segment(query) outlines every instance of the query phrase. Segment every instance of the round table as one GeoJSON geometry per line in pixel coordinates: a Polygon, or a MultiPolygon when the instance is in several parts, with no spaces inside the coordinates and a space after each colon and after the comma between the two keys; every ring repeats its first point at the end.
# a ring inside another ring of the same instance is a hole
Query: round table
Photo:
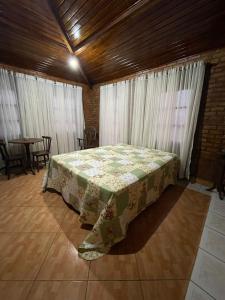
{"type": "Polygon", "coordinates": [[[31,161],[30,152],[30,145],[36,143],[41,142],[44,140],[41,138],[23,138],[21,139],[15,139],[8,141],[8,143],[17,144],[23,144],[25,147],[26,151],[26,155],[27,161],[26,168],[31,170],[34,175],[35,173],[35,172],[32,165],[31,161]]]}

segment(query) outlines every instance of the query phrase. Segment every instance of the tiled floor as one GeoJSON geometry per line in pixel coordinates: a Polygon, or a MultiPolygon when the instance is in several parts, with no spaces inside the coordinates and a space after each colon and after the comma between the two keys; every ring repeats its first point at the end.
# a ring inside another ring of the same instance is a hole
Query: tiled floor
{"type": "MultiPolygon", "coordinates": [[[[184,299],[196,256],[205,219],[208,210],[209,200],[208,196],[198,192],[178,186],[170,187],[165,191],[158,201],[138,216],[130,225],[126,239],[115,246],[109,254],[95,261],[85,261],[78,257],[77,248],[87,234],[90,229],[80,227],[77,214],[64,203],[60,195],[50,192],[42,193],[41,186],[43,171],[36,175],[23,175],[14,177],[9,181],[1,176],[0,181],[0,300],[80,300],[85,299],[122,300],[133,299],[137,300],[158,299],[176,300],[184,299]]],[[[208,230],[204,231],[204,237],[201,246],[206,248],[197,260],[200,266],[209,252],[213,252],[213,259],[219,261],[220,273],[224,271],[221,262],[224,258],[224,241],[221,231],[225,226],[223,222],[223,209],[220,216],[217,209],[219,204],[211,207],[211,217],[207,219],[208,230]],[[213,239],[221,245],[219,249],[210,244],[209,239],[212,229],[218,232],[213,239]]],[[[205,285],[206,279],[197,270],[194,275],[198,285],[205,285]]],[[[193,290],[199,298],[208,294],[201,289],[197,289],[193,282],[193,290]]],[[[205,266],[214,272],[213,263],[205,266]]]]}
{"type": "Polygon", "coordinates": [[[186,300],[197,300],[212,299],[225,300],[225,201],[220,200],[216,192],[211,192],[211,202],[200,244],[198,252],[187,293],[186,300]]]}

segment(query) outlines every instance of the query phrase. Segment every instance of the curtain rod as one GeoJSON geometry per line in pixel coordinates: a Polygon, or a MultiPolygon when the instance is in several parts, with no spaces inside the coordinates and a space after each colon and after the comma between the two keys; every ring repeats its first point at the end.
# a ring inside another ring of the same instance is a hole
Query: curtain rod
{"type": "Polygon", "coordinates": [[[11,70],[9,68],[5,67],[2,67],[0,64],[0,68],[1,68],[7,71],[8,73],[13,72],[15,74],[21,74],[26,76],[30,76],[34,78],[37,81],[40,77],[40,79],[48,81],[52,81],[55,85],[58,83],[66,85],[70,85],[73,89],[75,86],[84,87],[81,85],[72,83],[61,81],[54,79],[49,78],[46,76],[47,77],[42,76],[38,76],[36,75],[23,72],[19,71],[11,70]]]}
{"type": "MultiPolygon", "coordinates": [[[[174,62],[173,63],[150,69],[148,69],[134,73],[130,75],[119,78],[114,80],[108,81],[101,83],[95,85],[100,86],[101,86],[115,83],[132,79],[139,76],[147,74],[151,72],[155,72],[157,71],[171,69],[176,67],[180,67],[181,69],[181,65],[185,66],[186,65],[200,61],[204,61],[202,62],[206,65],[216,66],[218,64],[216,63],[210,63],[206,60],[208,59],[201,59],[201,57],[197,57],[192,59],[191,58],[190,56],[188,61],[181,61],[181,60],[174,62]]],[[[183,60],[185,60],[184,58],[183,60]]]]}
{"type": "Polygon", "coordinates": [[[76,86],[86,87],[86,85],[81,83],[76,82],[57,77],[49,75],[45,73],[43,73],[36,71],[24,69],[19,67],[11,66],[6,64],[0,63],[0,68],[7,70],[9,72],[19,73],[36,77],[53,81],[54,82],[60,82],[71,85],[76,86]]]}

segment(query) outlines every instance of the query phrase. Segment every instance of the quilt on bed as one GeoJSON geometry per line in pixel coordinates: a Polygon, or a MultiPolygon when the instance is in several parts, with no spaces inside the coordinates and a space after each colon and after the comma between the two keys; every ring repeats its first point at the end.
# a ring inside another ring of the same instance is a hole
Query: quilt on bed
{"type": "Polygon", "coordinates": [[[114,146],[107,146],[85,150],[59,155],[52,156],[47,173],[44,180],[44,188],[52,188],[61,193],[65,201],[74,207],[80,214],[80,222],[84,224],[92,224],[93,228],[82,243],[78,248],[79,256],[85,259],[90,260],[95,259],[105,254],[110,250],[111,246],[125,238],[128,225],[138,214],[157,199],[165,188],[170,184],[174,184],[176,180],[179,164],[179,160],[175,154],[134,146],[121,144],[114,146]]]}

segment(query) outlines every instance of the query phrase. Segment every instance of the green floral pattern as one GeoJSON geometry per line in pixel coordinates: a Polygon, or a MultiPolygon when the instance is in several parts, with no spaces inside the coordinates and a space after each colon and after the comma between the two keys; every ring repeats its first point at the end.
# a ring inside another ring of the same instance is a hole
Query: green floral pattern
{"type": "Polygon", "coordinates": [[[156,200],[167,186],[175,183],[179,166],[179,160],[175,154],[139,147],[128,145],[120,144],[115,146],[107,146],[79,151],[60,155],[52,156],[50,161],[48,170],[44,179],[44,188],[52,188],[61,193],[65,201],[73,206],[80,214],[79,221],[84,224],[92,224],[93,228],[78,249],[79,256],[87,260],[93,260],[107,253],[114,244],[125,238],[128,225],[139,213],[156,200]]]}

